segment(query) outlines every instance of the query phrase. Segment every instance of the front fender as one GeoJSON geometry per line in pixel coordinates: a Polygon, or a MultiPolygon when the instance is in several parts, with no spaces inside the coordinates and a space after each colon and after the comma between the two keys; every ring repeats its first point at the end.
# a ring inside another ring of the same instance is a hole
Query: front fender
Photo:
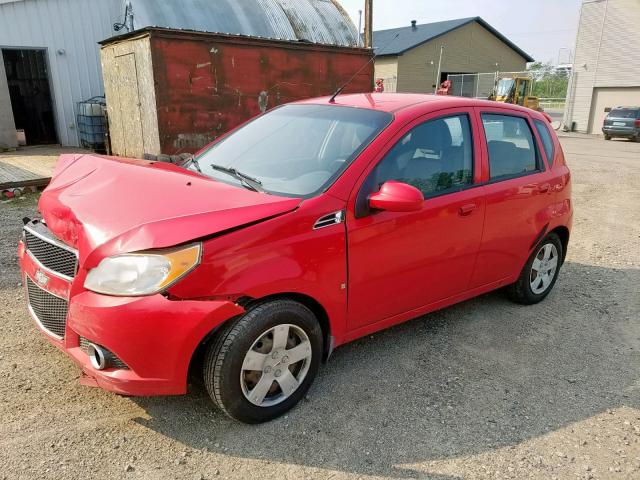
{"type": "Polygon", "coordinates": [[[188,299],[206,298],[236,300],[246,297],[259,298],[290,292],[301,294],[312,298],[324,308],[328,315],[332,334],[338,338],[343,334],[346,323],[347,291],[346,232],[344,222],[318,229],[312,228],[319,217],[344,208],[344,202],[325,195],[323,200],[318,198],[305,201],[302,208],[281,216],[204,242],[202,262],[187,278],[170,289],[169,293],[174,297],[188,299]]]}

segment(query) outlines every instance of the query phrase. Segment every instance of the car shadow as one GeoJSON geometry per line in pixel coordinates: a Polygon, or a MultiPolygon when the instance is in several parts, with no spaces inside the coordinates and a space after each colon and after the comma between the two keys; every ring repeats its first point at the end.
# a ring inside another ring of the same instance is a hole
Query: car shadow
{"type": "MultiPolygon", "coordinates": [[[[212,408],[212,404],[201,387],[195,387],[189,396],[133,399],[150,417],[135,419],[139,424],[192,447],[235,457],[259,459],[354,473],[414,478],[424,474],[401,465],[473,455],[525,442],[621,405],[640,407],[640,394],[632,385],[638,382],[639,329],[634,321],[640,306],[631,298],[640,282],[640,270],[606,268],[569,262],[564,266],[555,289],[543,303],[527,307],[513,304],[500,292],[494,292],[373,335],[339,348],[318,376],[307,397],[286,416],[264,425],[250,426],[234,422],[212,408]]],[[[428,478],[459,478],[440,476],[428,478]]]]}

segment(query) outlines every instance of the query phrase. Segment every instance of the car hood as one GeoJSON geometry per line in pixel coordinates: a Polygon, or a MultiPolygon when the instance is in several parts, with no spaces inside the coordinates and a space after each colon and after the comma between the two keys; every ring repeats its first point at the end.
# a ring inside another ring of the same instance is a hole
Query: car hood
{"type": "Polygon", "coordinates": [[[50,182],[40,198],[39,208],[50,230],[60,239],[79,250],[81,264],[96,251],[100,251],[99,257],[120,253],[172,246],[251,224],[289,212],[297,208],[301,200],[254,192],[217,181],[168,163],[134,160],[94,155],[61,155],[50,182]]]}

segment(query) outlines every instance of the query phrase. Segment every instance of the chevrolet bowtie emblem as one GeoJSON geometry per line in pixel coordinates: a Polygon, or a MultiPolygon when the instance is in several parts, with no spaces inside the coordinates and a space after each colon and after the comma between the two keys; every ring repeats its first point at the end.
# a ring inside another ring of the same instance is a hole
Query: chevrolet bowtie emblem
{"type": "Polygon", "coordinates": [[[38,270],[35,275],[35,278],[38,283],[44,286],[48,283],[49,279],[49,277],[45,274],[42,271],[38,270]]]}

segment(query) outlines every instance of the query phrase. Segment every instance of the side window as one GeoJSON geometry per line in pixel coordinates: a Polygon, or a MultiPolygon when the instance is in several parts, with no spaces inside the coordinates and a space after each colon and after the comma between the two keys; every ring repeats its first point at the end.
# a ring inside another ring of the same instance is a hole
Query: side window
{"type": "Polygon", "coordinates": [[[431,120],[416,127],[404,136],[389,152],[372,172],[373,185],[376,189],[390,179],[410,184],[421,190],[426,197],[461,189],[473,182],[473,145],[468,115],[458,115],[431,120]]]}
{"type": "Polygon", "coordinates": [[[549,166],[550,168],[553,164],[554,160],[554,143],[550,132],[547,125],[543,122],[539,120],[534,120],[534,123],[542,141],[543,147],[545,151],[549,166]]]}
{"type": "Polygon", "coordinates": [[[487,142],[489,157],[490,179],[494,180],[520,176],[539,170],[539,164],[533,136],[528,123],[524,118],[497,114],[481,114],[487,142]]]}

